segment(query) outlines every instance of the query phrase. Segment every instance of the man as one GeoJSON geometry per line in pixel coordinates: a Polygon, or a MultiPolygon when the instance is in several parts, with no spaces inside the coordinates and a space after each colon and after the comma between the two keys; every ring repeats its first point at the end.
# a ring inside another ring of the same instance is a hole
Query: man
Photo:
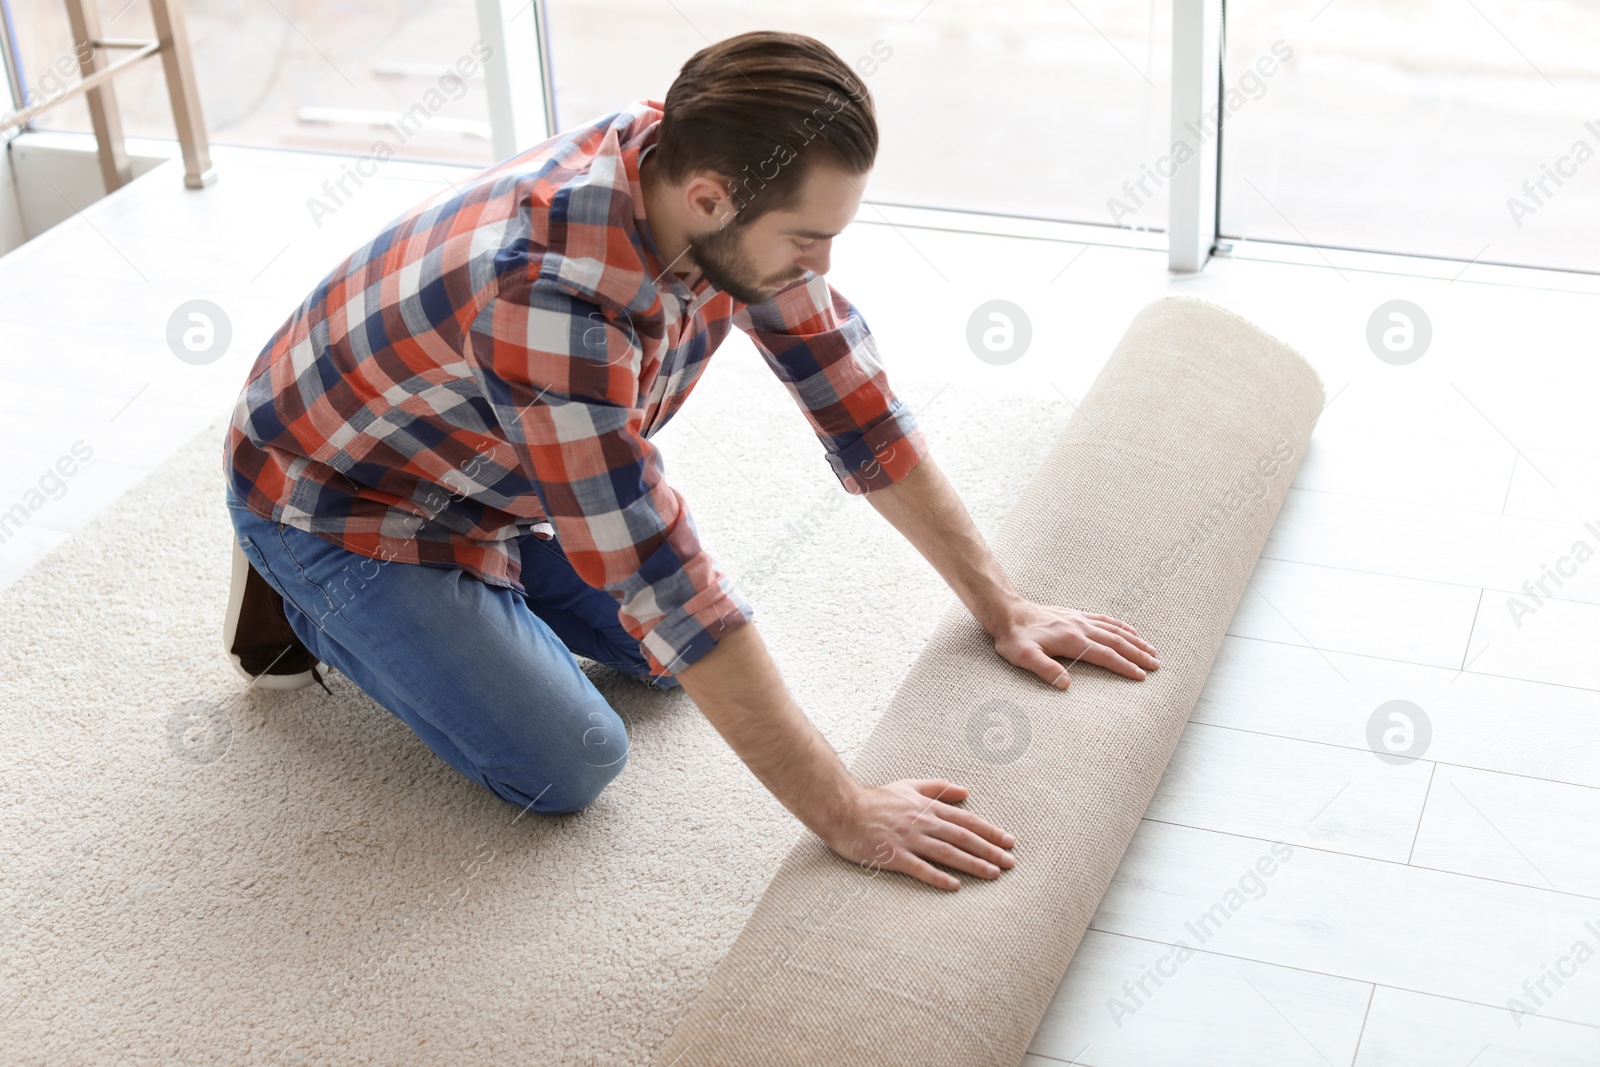
{"type": "Polygon", "coordinates": [[[743,598],[702,547],[683,497],[668,485],[651,437],[683,404],[713,351],[735,325],[749,335],[811,423],[842,486],[866,498],[928,559],[992,636],[1000,656],[1063,689],[1069,674],[1055,656],[1087,661],[1136,678],[1157,666],[1152,648],[1122,621],[1029,602],[1015,592],[932,459],[910,411],[892,392],[862,318],[826,281],[832,239],[854,218],[878,145],[872,100],[841,59],[815,39],[754,32],[705,48],[686,63],[661,105],[645,101],[506,160],[408,212],[334,270],[272,338],[251,371],[232,420],[224,462],[239,548],[225,641],[239,669],[262,686],[297,687],[331,664],[414,729],[440,757],[508,802],[548,814],[586,807],[627,762],[623,724],[577,664],[575,653],[661,686],[681,685],[763,785],[837,853],[956,890],[960,880],[936,865],[992,879],[1013,864],[1011,835],[958,805],[967,789],[939,779],[859,784],[788,694],[743,598]]]}

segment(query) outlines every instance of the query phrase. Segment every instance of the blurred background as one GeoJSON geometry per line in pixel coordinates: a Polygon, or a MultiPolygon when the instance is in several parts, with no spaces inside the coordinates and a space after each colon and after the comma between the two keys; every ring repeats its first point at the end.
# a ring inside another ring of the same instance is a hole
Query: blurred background
{"type": "MultiPolygon", "coordinates": [[[[1580,163],[1572,153],[1579,141],[1600,152],[1600,0],[1230,0],[1226,6],[1225,85],[1239,90],[1222,141],[1221,229],[1224,236],[1600,272],[1600,162],[1580,163]],[[1572,172],[1559,187],[1549,178],[1537,203],[1523,188],[1549,168],[1572,172]]],[[[1166,195],[1131,197],[1127,190],[1168,154],[1171,3],[1140,0],[836,0],[799,6],[768,0],[532,0],[513,20],[533,30],[535,2],[546,16],[557,120],[564,129],[644,98],[661,99],[682,61],[705,44],[757,27],[796,30],[821,38],[861,71],[879,106],[883,148],[867,194],[874,201],[1164,230],[1166,195]]],[[[387,121],[416,102],[479,37],[473,0],[188,0],[187,11],[206,120],[215,143],[366,154],[387,121]]],[[[486,94],[479,76],[396,151],[401,159],[493,163],[486,94]]],[[[60,0],[9,0],[24,77],[34,79],[72,49],[60,0]]],[[[159,65],[148,64],[116,82],[129,135],[172,135],[159,65]]],[[[148,9],[140,0],[100,0],[106,35],[149,34],[148,9]]],[[[82,98],[37,117],[38,129],[89,130],[82,98]]]]}

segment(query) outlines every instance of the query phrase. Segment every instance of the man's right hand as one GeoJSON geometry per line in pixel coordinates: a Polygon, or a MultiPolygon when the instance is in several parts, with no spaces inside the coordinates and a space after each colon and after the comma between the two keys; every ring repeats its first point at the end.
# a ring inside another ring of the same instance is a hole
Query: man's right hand
{"type": "Polygon", "coordinates": [[[936,779],[932,780],[901,780],[877,787],[860,787],[853,806],[838,821],[837,826],[820,834],[831,850],[845,859],[910,875],[934,887],[954,892],[960,885],[960,879],[933,866],[933,862],[991,880],[1016,863],[1009,849],[1015,842],[1012,835],[974,813],[954,805],[968,797],[967,787],[936,779]]]}
{"type": "Polygon", "coordinates": [[[752,620],[723,635],[713,649],[693,664],[675,672],[683,688],[738,755],[774,796],[837,854],[852,861],[904,873],[941,889],[956,890],[960,880],[932,866],[930,860],[985,878],[994,878],[1013,863],[1010,835],[970,811],[953,806],[966,798],[967,788],[941,780],[903,780],[876,787],[864,786],[853,776],[789,694],[752,620]]]}

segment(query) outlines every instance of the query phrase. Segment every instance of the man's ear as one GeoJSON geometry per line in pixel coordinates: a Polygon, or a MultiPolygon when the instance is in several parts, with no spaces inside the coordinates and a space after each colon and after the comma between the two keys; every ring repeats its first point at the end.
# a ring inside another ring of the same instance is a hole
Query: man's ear
{"type": "Polygon", "coordinates": [[[719,228],[729,223],[737,212],[737,206],[729,190],[727,178],[710,170],[698,172],[691,177],[684,190],[684,200],[692,218],[698,224],[711,224],[719,228]]]}

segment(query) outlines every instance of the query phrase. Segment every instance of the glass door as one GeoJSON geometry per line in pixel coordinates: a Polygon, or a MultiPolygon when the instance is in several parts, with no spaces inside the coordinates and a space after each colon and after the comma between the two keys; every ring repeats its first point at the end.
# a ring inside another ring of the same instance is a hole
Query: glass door
{"type": "Polygon", "coordinates": [[[1600,272],[1600,1],[1587,0],[1226,0],[1224,84],[1245,90],[1242,104],[1226,113],[1221,151],[1219,236],[1436,256],[1461,260],[1600,272]],[[1270,77],[1256,69],[1263,57],[1279,59],[1270,77]]]}

